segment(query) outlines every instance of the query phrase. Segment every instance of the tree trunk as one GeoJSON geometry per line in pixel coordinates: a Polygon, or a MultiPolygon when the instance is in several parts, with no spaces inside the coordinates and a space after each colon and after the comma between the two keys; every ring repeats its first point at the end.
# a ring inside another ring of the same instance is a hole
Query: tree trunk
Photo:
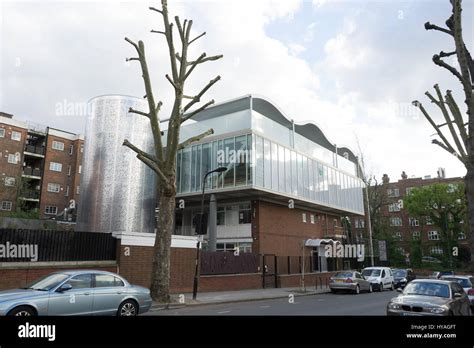
{"type": "Polygon", "coordinates": [[[474,272],[474,171],[468,169],[465,179],[465,188],[467,200],[468,208],[469,231],[470,235],[469,240],[469,245],[471,253],[470,272],[474,272]]]}
{"type": "Polygon", "coordinates": [[[170,300],[169,294],[170,280],[170,268],[171,242],[173,231],[173,223],[175,212],[175,192],[160,190],[159,197],[159,202],[158,206],[159,210],[157,225],[157,229],[154,249],[153,264],[151,284],[151,296],[155,302],[168,303],[170,300]]]}

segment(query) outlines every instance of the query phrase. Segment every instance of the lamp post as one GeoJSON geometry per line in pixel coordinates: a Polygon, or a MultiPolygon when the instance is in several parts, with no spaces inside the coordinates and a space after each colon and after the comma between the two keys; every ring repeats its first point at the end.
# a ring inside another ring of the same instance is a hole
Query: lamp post
{"type": "MultiPolygon", "coordinates": [[[[201,239],[203,234],[198,235],[197,247],[196,258],[195,271],[193,289],[193,300],[196,300],[199,280],[200,266],[200,255],[201,239]]],[[[201,207],[201,211],[199,221],[199,229],[201,229],[203,225],[202,224],[204,212],[204,202],[205,188],[206,180],[209,175],[213,173],[220,173],[226,171],[228,167],[219,167],[215,169],[206,173],[202,180],[202,190],[201,207]]],[[[200,231],[201,233],[206,231],[200,231]]]]}

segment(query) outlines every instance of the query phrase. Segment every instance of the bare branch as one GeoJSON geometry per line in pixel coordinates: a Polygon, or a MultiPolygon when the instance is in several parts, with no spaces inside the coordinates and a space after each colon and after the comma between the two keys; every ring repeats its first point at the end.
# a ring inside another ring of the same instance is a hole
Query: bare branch
{"type": "Polygon", "coordinates": [[[154,7],[149,7],[149,10],[155,11],[163,15],[163,11],[160,10],[154,7]]]}
{"type": "Polygon", "coordinates": [[[448,64],[442,60],[441,59],[439,55],[435,54],[432,59],[435,64],[448,70],[449,71],[461,81],[461,83],[463,83],[463,79],[460,73],[453,67],[448,64]]]}
{"type": "Polygon", "coordinates": [[[206,32],[203,32],[203,33],[199,35],[190,41],[189,40],[189,45],[192,44],[192,43],[205,35],[206,35],[206,32]]]}
{"type": "Polygon", "coordinates": [[[183,116],[181,120],[181,124],[182,123],[189,119],[193,117],[197,114],[203,111],[209,106],[215,103],[215,101],[213,100],[211,100],[196,110],[190,113],[183,116]]]}
{"type": "Polygon", "coordinates": [[[152,33],[156,33],[165,35],[167,34],[163,31],[153,30],[149,31],[152,33]]]}
{"type": "Polygon", "coordinates": [[[142,155],[142,156],[147,158],[151,161],[156,162],[158,162],[156,157],[140,149],[131,143],[126,139],[125,138],[122,145],[127,147],[129,148],[136,153],[142,155]]]}
{"type": "Polygon", "coordinates": [[[178,145],[178,150],[184,148],[192,143],[196,142],[201,140],[207,136],[213,134],[214,132],[215,131],[211,128],[205,132],[196,136],[192,137],[188,139],[182,143],[178,145]]]}
{"type": "Polygon", "coordinates": [[[429,97],[428,98],[432,101],[431,102],[435,104],[439,107],[440,107],[440,101],[436,99],[432,96],[430,92],[426,91],[428,92],[425,92],[425,95],[429,97]]]}
{"type": "Polygon", "coordinates": [[[187,46],[189,46],[189,42],[190,36],[191,28],[193,24],[193,22],[191,19],[188,23],[188,25],[185,31],[185,41],[187,42],[187,46]]]}
{"type": "Polygon", "coordinates": [[[167,176],[163,173],[158,165],[154,162],[150,160],[146,157],[138,153],[136,157],[144,163],[154,171],[160,178],[164,184],[168,186],[169,184],[169,180],[167,176]]]}
{"type": "Polygon", "coordinates": [[[428,30],[435,30],[443,32],[449,35],[453,36],[453,35],[452,31],[449,30],[438,26],[430,23],[431,22],[426,22],[424,25],[425,29],[428,30]]]}
{"type": "Polygon", "coordinates": [[[126,58],[126,60],[125,58],[126,62],[131,61],[139,61],[139,58],[135,57],[131,57],[133,58],[126,58]]]}
{"type": "Polygon", "coordinates": [[[183,28],[181,24],[180,20],[178,16],[175,16],[175,20],[178,30],[181,40],[182,43],[186,42],[185,41],[184,33],[183,28]]]}
{"type": "Polygon", "coordinates": [[[439,146],[446,151],[452,155],[453,155],[458,158],[461,162],[465,163],[464,159],[455,151],[452,148],[448,147],[439,141],[433,138],[432,143],[437,145],[439,146]]]}
{"type": "Polygon", "coordinates": [[[184,79],[186,80],[197,65],[206,57],[206,53],[203,53],[197,60],[192,63],[190,68],[186,73],[184,79]]]}
{"type": "Polygon", "coordinates": [[[171,83],[175,90],[178,90],[178,87],[168,74],[165,75],[165,76],[167,80],[171,83]]]}
{"type": "Polygon", "coordinates": [[[128,147],[138,155],[135,156],[139,159],[159,175],[161,179],[166,183],[164,184],[169,184],[169,180],[168,179],[161,170],[159,166],[161,162],[154,156],[140,149],[131,143],[126,139],[125,138],[122,145],[128,147]]]}
{"type": "Polygon", "coordinates": [[[196,63],[198,64],[203,63],[209,61],[214,61],[223,58],[223,55],[216,55],[214,56],[206,57],[206,58],[198,62],[196,59],[196,61],[192,61],[188,62],[188,65],[192,65],[196,63]]]}
{"type": "Polygon", "coordinates": [[[464,125],[464,121],[460,110],[457,104],[454,99],[450,90],[447,90],[447,92],[445,98],[447,104],[451,112],[452,113],[460,134],[466,149],[468,148],[468,136],[464,125]]]}
{"type": "Polygon", "coordinates": [[[137,44],[131,40],[129,38],[125,37],[125,41],[126,41],[132,45],[137,51],[138,52],[139,52],[139,48],[137,44]]]}
{"type": "Polygon", "coordinates": [[[137,110],[134,109],[130,107],[128,111],[129,113],[133,113],[144,116],[149,118],[150,117],[149,113],[144,112],[137,110]]]}
{"type": "Polygon", "coordinates": [[[196,103],[200,101],[200,99],[205,92],[210,88],[218,81],[219,81],[221,77],[219,76],[216,77],[216,78],[212,80],[203,88],[199,94],[198,94],[184,107],[183,112],[185,112],[196,103]]]}
{"type": "Polygon", "coordinates": [[[439,55],[441,58],[444,57],[448,57],[452,55],[455,55],[456,53],[456,51],[448,52],[447,53],[443,51],[441,51],[439,55]]]}

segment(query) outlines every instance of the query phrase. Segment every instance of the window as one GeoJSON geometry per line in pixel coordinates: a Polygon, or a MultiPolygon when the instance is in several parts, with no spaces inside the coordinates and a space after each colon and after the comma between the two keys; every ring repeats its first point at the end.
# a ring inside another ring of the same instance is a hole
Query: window
{"type": "Polygon", "coordinates": [[[419,231],[413,231],[412,234],[412,238],[415,240],[417,240],[421,238],[421,232],[419,231]]]}
{"type": "Polygon", "coordinates": [[[415,218],[409,218],[409,225],[412,226],[419,226],[419,220],[415,218]]]}
{"type": "Polygon", "coordinates": [[[441,247],[437,246],[433,247],[431,247],[430,250],[430,254],[440,255],[443,254],[443,249],[441,247]]]}
{"type": "Polygon", "coordinates": [[[12,131],[11,135],[11,139],[17,141],[21,141],[21,133],[16,131],[12,131]]]}
{"type": "Polygon", "coordinates": [[[64,143],[62,142],[57,141],[53,141],[52,144],[52,149],[58,150],[60,151],[64,151],[64,143]]]}
{"type": "Polygon", "coordinates": [[[466,238],[466,234],[463,232],[459,232],[458,235],[458,240],[465,240],[466,238]]]}
{"type": "Polygon", "coordinates": [[[403,239],[402,234],[401,232],[395,232],[393,235],[394,240],[401,241],[403,239]]]}
{"type": "Polygon", "coordinates": [[[78,289],[91,288],[92,286],[92,275],[90,274],[82,274],[74,277],[69,280],[66,284],[70,284],[72,287],[72,289],[78,289]]]}
{"type": "Polygon", "coordinates": [[[51,171],[62,172],[62,164],[60,163],[54,162],[50,162],[50,169],[51,171]]]}
{"type": "Polygon", "coordinates": [[[45,209],[45,214],[50,215],[57,215],[58,208],[56,207],[58,206],[46,206],[45,209]]]}
{"type": "Polygon", "coordinates": [[[406,194],[409,195],[410,195],[414,188],[415,187],[407,187],[406,190],[406,194]]]}
{"type": "Polygon", "coordinates": [[[365,220],[362,218],[357,218],[359,219],[355,219],[355,227],[358,228],[364,228],[365,226],[365,220]]]}
{"type": "Polygon", "coordinates": [[[12,202],[10,201],[2,201],[1,204],[0,210],[7,211],[11,211],[12,206],[12,202]]]}
{"type": "Polygon", "coordinates": [[[69,185],[67,185],[66,188],[65,196],[69,196],[69,185]]]}
{"type": "Polygon", "coordinates": [[[429,225],[433,225],[433,223],[432,219],[428,216],[426,217],[425,218],[426,224],[429,225]]]}
{"type": "Polygon", "coordinates": [[[387,190],[388,197],[399,197],[399,189],[397,188],[391,188],[387,190]]]}
{"type": "Polygon", "coordinates": [[[225,207],[218,207],[217,210],[217,225],[225,225],[225,207]]]}
{"type": "Polygon", "coordinates": [[[80,147],[80,152],[83,153],[84,148],[84,144],[81,144],[80,147]]]}
{"type": "Polygon", "coordinates": [[[250,204],[244,204],[239,206],[239,224],[244,224],[251,223],[251,211],[250,204]]]}
{"type": "Polygon", "coordinates": [[[0,138],[3,138],[5,135],[5,129],[4,128],[0,128],[0,138]]]}
{"type": "Polygon", "coordinates": [[[399,212],[400,210],[400,205],[397,201],[396,203],[389,204],[388,208],[389,210],[389,212],[399,212]]]}
{"type": "Polygon", "coordinates": [[[73,153],[74,146],[72,145],[70,145],[69,148],[69,155],[72,155],[73,153]]]}
{"type": "Polygon", "coordinates": [[[47,188],[48,192],[52,192],[56,193],[60,192],[60,184],[54,183],[48,183],[48,184],[47,188]]]}
{"type": "Polygon", "coordinates": [[[311,224],[314,224],[315,222],[315,218],[314,214],[311,214],[310,217],[311,224]]]}
{"type": "Polygon", "coordinates": [[[8,163],[13,164],[17,164],[19,161],[19,159],[17,155],[13,154],[8,154],[8,163]]]}
{"type": "Polygon", "coordinates": [[[95,286],[96,288],[107,287],[119,287],[124,286],[124,284],[121,280],[116,277],[112,275],[104,274],[96,274],[95,277],[95,286]]]}
{"type": "Polygon", "coordinates": [[[391,217],[390,220],[390,225],[393,226],[402,226],[402,219],[399,217],[391,217]]]}
{"type": "Polygon", "coordinates": [[[4,184],[6,186],[15,186],[16,181],[15,177],[5,177],[4,184]]]}
{"type": "Polygon", "coordinates": [[[428,234],[428,239],[431,240],[440,240],[438,231],[429,231],[428,234]]]}
{"type": "Polygon", "coordinates": [[[307,222],[306,217],[306,213],[302,213],[302,219],[303,223],[306,223],[307,222]]]}
{"type": "Polygon", "coordinates": [[[79,165],[78,170],[78,174],[81,174],[82,170],[82,165],[79,165]]]}
{"type": "Polygon", "coordinates": [[[67,175],[70,176],[71,174],[71,165],[68,165],[67,175]]]}
{"type": "Polygon", "coordinates": [[[80,194],[80,187],[81,186],[77,185],[76,192],[76,194],[80,194]]]}

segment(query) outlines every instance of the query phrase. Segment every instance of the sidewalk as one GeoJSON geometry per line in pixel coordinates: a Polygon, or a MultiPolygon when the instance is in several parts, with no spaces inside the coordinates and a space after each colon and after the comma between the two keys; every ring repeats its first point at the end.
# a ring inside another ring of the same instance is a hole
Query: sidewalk
{"type": "Polygon", "coordinates": [[[153,303],[151,310],[154,311],[168,309],[176,309],[191,306],[215,304],[248,301],[252,301],[282,298],[288,298],[291,294],[295,297],[302,296],[307,296],[330,292],[330,288],[315,289],[314,287],[306,289],[305,293],[299,288],[280,288],[258,289],[231,291],[212,292],[198,293],[196,301],[192,299],[192,293],[185,293],[180,295],[176,294],[171,295],[171,302],[168,304],[153,303]]]}

